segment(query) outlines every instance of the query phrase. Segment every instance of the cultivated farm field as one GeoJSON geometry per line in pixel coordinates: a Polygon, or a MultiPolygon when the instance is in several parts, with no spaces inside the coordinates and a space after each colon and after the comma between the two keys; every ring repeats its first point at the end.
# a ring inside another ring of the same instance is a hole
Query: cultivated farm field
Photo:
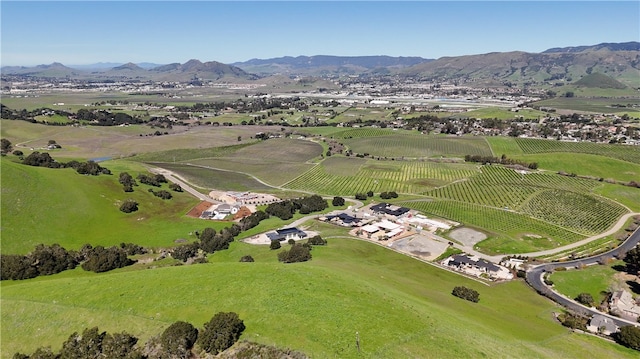
{"type": "MultiPolygon", "coordinates": [[[[592,357],[633,358],[635,352],[615,344],[566,330],[552,316],[561,309],[517,281],[488,286],[367,242],[345,238],[345,229],[308,221],[301,226],[319,230],[329,244],[325,247],[314,247],[310,262],[288,264],[278,263],[276,250],[240,242],[241,238],[290,224],[273,217],[238,237],[229,248],[208,256],[209,263],[193,265],[137,265],[99,274],[77,269],[35,279],[0,282],[2,358],[10,358],[15,351],[32,352],[39,346],[50,345],[56,350],[70,334],[95,325],[110,332],[128,331],[145,341],[178,319],[200,326],[218,311],[236,311],[248,326],[241,339],[300,350],[315,358],[484,357],[592,357]],[[451,289],[460,284],[474,289],[482,296],[478,304],[451,297],[451,289]],[[251,255],[255,263],[239,263],[240,256],[251,255]],[[361,353],[355,348],[355,332],[361,339],[361,353]]],[[[604,230],[628,209],[616,202],[629,206],[640,194],[637,188],[566,176],[542,170],[524,174],[502,166],[428,160],[391,160],[324,155],[323,142],[287,138],[258,141],[251,138],[260,127],[248,126],[216,127],[200,126],[169,135],[140,139],[138,132],[150,129],[130,127],[89,130],[94,141],[134,144],[145,152],[130,158],[102,162],[114,175],[82,176],[70,169],[35,168],[19,164],[15,155],[2,158],[2,254],[24,254],[40,243],[59,243],[69,249],[77,249],[85,243],[108,246],[130,241],[152,248],[174,247],[176,239],[195,240],[191,233],[207,226],[219,230],[230,223],[190,219],[183,215],[199,201],[184,192],[167,201],[154,197],[143,184],[126,194],[118,182],[118,172],[147,173],[147,166],[161,166],[176,172],[206,190],[213,189],[268,191],[271,185],[288,190],[350,197],[359,192],[397,191],[401,196],[394,203],[420,210],[428,216],[448,218],[488,234],[489,238],[476,246],[488,254],[524,253],[569,244],[604,230]],[[119,212],[116,204],[130,196],[140,202],[140,210],[130,215],[119,212]]],[[[386,129],[319,129],[317,133],[343,141],[350,150],[351,140],[368,150],[389,147],[396,155],[413,146],[420,157],[462,157],[466,154],[498,155],[512,150],[526,156],[525,148],[513,139],[500,140],[405,134],[386,129]]],[[[3,125],[2,134],[15,142],[57,140],[64,149],[52,152],[53,158],[93,158],[95,145],[68,129],[23,123],[3,125]]],[[[612,157],[601,156],[603,163],[626,163],[614,149],[612,157]]],[[[105,155],[118,154],[109,144],[105,155]]]]}
{"type": "Polygon", "coordinates": [[[451,157],[463,157],[466,155],[476,155],[487,156],[491,155],[491,149],[483,137],[465,137],[435,136],[401,135],[393,135],[350,138],[346,138],[342,141],[356,153],[367,153],[377,157],[402,158],[415,158],[438,157],[442,156],[451,157]]]}

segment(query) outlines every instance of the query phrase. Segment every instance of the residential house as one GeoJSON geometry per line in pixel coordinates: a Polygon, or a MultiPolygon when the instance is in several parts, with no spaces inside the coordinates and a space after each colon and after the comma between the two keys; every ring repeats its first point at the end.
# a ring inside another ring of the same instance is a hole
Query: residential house
{"type": "Polygon", "coordinates": [[[631,293],[625,290],[618,290],[613,293],[609,303],[611,312],[616,314],[623,318],[636,321],[640,314],[640,306],[632,297],[631,293]]]}
{"type": "Polygon", "coordinates": [[[614,323],[612,319],[603,315],[595,314],[591,319],[587,328],[591,332],[604,334],[606,335],[610,335],[618,331],[618,326],[614,323]]]}
{"type": "Polygon", "coordinates": [[[268,233],[265,235],[272,241],[287,241],[290,239],[299,240],[307,237],[307,235],[304,231],[300,230],[296,227],[289,228],[279,229],[274,232],[268,233]]]}
{"type": "Polygon", "coordinates": [[[398,218],[408,213],[410,209],[406,207],[401,207],[383,202],[375,205],[370,206],[370,210],[375,214],[382,214],[398,218]]]}

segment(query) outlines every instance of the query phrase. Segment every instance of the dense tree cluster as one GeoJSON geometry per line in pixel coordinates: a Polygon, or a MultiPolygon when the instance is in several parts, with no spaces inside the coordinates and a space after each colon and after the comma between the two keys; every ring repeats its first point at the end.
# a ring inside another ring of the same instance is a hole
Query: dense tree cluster
{"type": "Polygon", "coordinates": [[[328,207],[327,201],[318,195],[313,195],[306,197],[282,201],[269,204],[265,211],[267,214],[275,216],[283,220],[286,220],[292,218],[294,213],[298,211],[302,214],[306,214],[321,211],[328,207]]]}
{"type": "Polygon", "coordinates": [[[110,170],[101,166],[97,163],[93,161],[81,162],[73,160],[67,163],[62,163],[55,160],[46,152],[34,151],[22,160],[23,164],[37,167],[58,168],[73,168],[80,174],[94,175],[107,174],[111,174],[110,170]]]}
{"type": "Polygon", "coordinates": [[[80,121],[88,121],[95,125],[102,126],[113,126],[129,124],[135,124],[144,122],[138,117],[134,117],[125,113],[114,113],[104,110],[95,110],[81,109],[76,113],[75,118],[80,121]]]}
{"type": "Polygon", "coordinates": [[[591,294],[587,293],[581,293],[574,299],[578,302],[582,304],[591,307],[589,306],[593,306],[594,302],[595,302],[591,294]]]}
{"type": "Polygon", "coordinates": [[[155,196],[159,198],[167,200],[172,198],[173,196],[169,191],[163,190],[155,191],[151,188],[148,190],[155,196]]]}
{"type": "Polygon", "coordinates": [[[69,251],[57,244],[47,246],[40,243],[33,251],[26,255],[20,255],[0,254],[0,280],[19,280],[33,278],[42,275],[52,275],[70,269],[74,269],[79,262],[75,253],[69,251]]]}
{"type": "Polygon", "coordinates": [[[61,163],[56,162],[47,152],[41,153],[38,151],[34,151],[23,159],[22,163],[26,165],[40,167],[55,168],[59,168],[63,167],[61,163]]]}
{"type": "Polygon", "coordinates": [[[198,339],[199,346],[207,353],[217,354],[232,346],[239,338],[242,333],[246,328],[243,321],[239,317],[237,313],[233,312],[219,312],[208,322],[204,324],[204,330],[200,332],[198,339]]]}
{"type": "Polygon", "coordinates": [[[81,162],[75,161],[71,161],[63,165],[65,167],[70,167],[75,169],[77,173],[81,174],[90,175],[97,176],[95,175],[105,174],[109,175],[112,173],[109,169],[102,167],[97,163],[93,161],[81,162]]]}
{"type": "Polygon", "coordinates": [[[106,248],[99,246],[93,248],[89,245],[85,245],[83,249],[85,260],[81,265],[84,270],[91,271],[98,273],[104,272],[123,267],[128,266],[135,263],[135,261],[128,258],[127,253],[123,248],[115,246],[106,248]]]}
{"type": "Polygon", "coordinates": [[[1,139],[0,140],[0,152],[4,154],[5,154],[9,153],[12,149],[12,145],[10,141],[8,139],[4,138],[3,138],[1,139]]]}
{"type": "Polygon", "coordinates": [[[170,183],[168,188],[176,192],[183,192],[183,190],[179,184],[175,183],[170,183]]]}
{"type": "Polygon", "coordinates": [[[477,303],[479,300],[479,293],[473,289],[462,286],[457,286],[453,288],[452,294],[455,296],[472,302],[477,303]]]}
{"type": "Polygon", "coordinates": [[[121,205],[119,209],[123,212],[126,213],[130,213],[134,212],[138,210],[138,202],[132,199],[126,199],[121,205]]]}
{"type": "MultiPolygon", "coordinates": [[[[311,253],[311,246],[307,244],[293,243],[289,250],[284,250],[278,253],[278,259],[280,262],[289,263],[302,262],[310,260],[312,258],[311,253]]],[[[278,241],[272,241],[273,243],[278,241]]]]}
{"type": "Polygon", "coordinates": [[[239,224],[241,230],[244,231],[253,228],[259,224],[262,220],[269,218],[269,216],[266,212],[262,211],[256,211],[250,215],[245,217],[240,220],[238,224],[239,224]]]}
{"type": "Polygon", "coordinates": [[[122,184],[125,192],[133,192],[133,186],[137,186],[138,185],[134,178],[127,172],[121,172],[119,176],[119,183],[122,184]]]}
{"type": "Polygon", "coordinates": [[[57,244],[47,245],[39,244],[33,251],[26,255],[20,255],[0,254],[1,267],[0,280],[19,280],[33,278],[38,276],[55,274],[70,269],[74,269],[80,262],[83,269],[96,272],[103,272],[130,265],[136,262],[126,257],[129,255],[140,254],[147,252],[143,247],[130,243],[121,243],[119,247],[106,248],[99,246],[94,248],[87,243],[78,251],[69,251],[57,244]]]}
{"type": "Polygon", "coordinates": [[[138,338],[125,332],[112,334],[104,332],[100,332],[97,327],[89,329],[85,329],[82,334],[74,333],[63,343],[62,348],[59,354],[52,352],[50,348],[39,348],[32,355],[27,355],[18,353],[14,354],[13,358],[20,359],[72,359],[105,358],[140,359],[145,358],[137,346],[138,338]]]}
{"type": "Polygon", "coordinates": [[[174,248],[171,253],[171,257],[175,259],[180,260],[185,263],[188,259],[196,257],[200,248],[198,241],[193,243],[185,244],[174,248]]]}
{"type": "Polygon", "coordinates": [[[558,318],[562,324],[562,325],[573,329],[577,329],[585,331],[587,330],[587,325],[588,319],[580,315],[569,312],[567,312],[558,316],[558,318]]]}
{"type": "Polygon", "coordinates": [[[281,248],[281,244],[280,241],[274,240],[275,241],[271,241],[270,245],[270,249],[272,250],[276,250],[281,248]]]}
{"type": "Polygon", "coordinates": [[[161,336],[160,341],[164,350],[172,357],[181,358],[188,358],[190,350],[193,348],[198,338],[198,330],[191,324],[183,321],[175,322],[165,329],[161,336]]]}
{"type": "MultiPolygon", "coordinates": [[[[102,332],[96,327],[85,329],[80,335],[76,332],[70,335],[62,345],[60,352],[53,352],[50,347],[40,347],[31,355],[17,353],[13,354],[13,359],[96,359],[100,358],[115,359],[182,359],[199,357],[191,351],[197,345],[205,352],[215,355],[231,347],[239,338],[246,327],[243,322],[235,312],[219,312],[212,317],[210,321],[204,324],[204,328],[199,330],[189,323],[182,321],[175,322],[165,329],[161,335],[152,338],[144,345],[139,345],[138,338],[125,332],[112,334],[102,332]]],[[[304,354],[300,353],[299,358],[304,358],[304,354]]]]}
{"type": "Polygon", "coordinates": [[[326,245],[327,243],[328,242],[319,235],[315,235],[317,236],[310,237],[307,241],[308,244],[313,245],[326,245]]]}
{"type": "Polygon", "coordinates": [[[336,196],[337,197],[334,197],[332,201],[332,205],[338,207],[343,206],[345,205],[345,201],[344,198],[336,196]]]}
{"type": "Polygon", "coordinates": [[[640,246],[637,246],[632,249],[628,251],[623,260],[625,263],[627,272],[632,274],[636,274],[640,273],[640,246]]]}
{"type": "Polygon", "coordinates": [[[168,182],[164,176],[164,175],[160,174],[150,175],[144,174],[140,174],[136,177],[140,182],[141,183],[157,187],[160,187],[162,183],[166,183],[168,182]]]}
{"type": "Polygon", "coordinates": [[[126,254],[130,256],[134,255],[138,255],[147,253],[147,249],[139,245],[132,243],[121,243],[120,246],[126,253],[126,254]]]}
{"type": "Polygon", "coordinates": [[[368,199],[367,195],[364,193],[356,193],[355,195],[355,199],[360,200],[362,200],[363,201],[368,199]]]}
{"type": "Polygon", "coordinates": [[[614,334],[614,339],[619,343],[627,347],[640,351],[640,328],[630,325],[628,326],[624,326],[620,328],[618,332],[614,334]]]}
{"type": "Polygon", "coordinates": [[[465,155],[465,162],[470,162],[488,164],[494,164],[492,163],[507,165],[518,165],[529,168],[534,170],[538,168],[538,162],[533,162],[529,163],[508,158],[504,154],[500,157],[487,156],[475,155],[465,155]]]}
{"type": "Polygon", "coordinates": [[[390,191],[392,192],[382,192],[380,195],[381,199],[389,199],[398,198],[398,194],[394,191],[390,191]]]}

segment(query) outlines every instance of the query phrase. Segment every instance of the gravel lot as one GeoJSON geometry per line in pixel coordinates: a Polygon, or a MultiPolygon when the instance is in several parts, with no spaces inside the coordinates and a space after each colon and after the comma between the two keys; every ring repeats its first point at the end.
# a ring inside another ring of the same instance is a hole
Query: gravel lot
{"type": "Polygon", "coordinates": [[[449,233],[449,236],[462,244],[467,247],[473,248],[475,244],[487,238],[487,236],[483,233],[470,228],[463,227],[454,230],[449,233]]]}
{"type": "Polygon", "coordinates": [[[391,244],[390,247],[402,252],[428,260],[432,260],[436,258],[446,250],[449,243],[437,241],[431,238],[428,233],[404,238],[396,241],[391,244]]]}

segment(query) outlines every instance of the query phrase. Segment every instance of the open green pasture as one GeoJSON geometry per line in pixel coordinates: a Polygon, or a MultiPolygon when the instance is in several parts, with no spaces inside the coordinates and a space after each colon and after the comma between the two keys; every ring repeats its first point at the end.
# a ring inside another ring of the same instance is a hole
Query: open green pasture
{"type": "Polygon", "coordinates": [[[195,165],[191,165],[180,163],[173,163],[165,162],[163,163],[150,163],[151,165],[163,168],[175,172],[190,183],[205,189],[213,189],[225,191],[258,191],[271,190],[273,188],[262,183],[250,176],[242,173],[228,170],[219,170],[195,165]]]}
{"type": "Polygon", "coordinates": [[[67,117],[60,115],[54,115],[50,116],[46,115],[39,115],[41,116],[36,116],[34,119],[38,122],[52,123],[57,124],[69,123],[70,121],[67,117]]]}
{"type": "Polygon", "coordinates": [[[383,122],[388,121],[394,118],[390,115],[395,111],[392,109],[386,109],[382,107],[378,108],[372,107],[352,107],[337,115],[331,122],[337,122],[335,123],[356,121],[360,120],[364,122],[367,121],[379,121],[383,122]]]}
{"type": "Polygon", "coordinates": [[[598,305],[605,297],[602,293],[608,291],[613,291],[627,287],[622,280],[622,284],[614,278],[615,274],[620,273],[611,267],[616,266],[624,265],[623,261],[616,261],[606,265],[594,265],[579,269],[575,269],[564,271],[556,271],[550,277],[554,284],[554,289],[559,292],[571,298],[575,298],[581,293],[590,293],[598,305]]]}
{"type": "Polygon", "coordinates": [[[457,156],[462,157],[466,155],[481,155],[486,156],[491,155],[491,150],[484,138],[480,137],[427,136],[392,134],[393,135],[383,136],[352,138],[342,140],[353,152],[362,154],[367,153],[373,156],[398,158],[399,157],[418,158],[448,156],[446,157],[457,156]]]}
{"type": "Polygon", "coordinates": [[[169,200],[158,199],[146,190],[151,187],[141,184],[131,193],[125,193],[119,183],[116,168],[125,169],[134,176],[145,171],[138,171],[139,167],[122,166],[111,166],[111,160],[101,165],[113,170],[113,175],[87,176],[79,175],[72,169],[53,169],[32,167],[15,163],[3,157],[2,162],[1,210],[2,214],[2,253],[15,254],[25,254],[41,243],[48,244],[58,243],[68,249],[78,249],[85,243],[108,246],[125,242],[131,242],[150,247],[173,246],[175,240],[181,238],[191,240],[190,232],[204,228],[204,221],[184,216],[198,201],[186,193],[173,193],[173,198],[169,200]],[[119,211],[119,204],[129,197],[139,202],[139,211],[128,214],[119,211]]]}
{"type": "Polygon", "coordinates": [[[640,189],[615,184],[603,183],[601,186],[594,190],[594,193],[598,194],[618,202],[624,205],[634,212],[640,212],[640,189]]]}
{"type": "Polygon", "coordinates": [[[240,148],[254,144],[254,142],[243,142],[243,143],[224,146],[193,149],[173,149],[169,150],[145,153],[138,155],[134,158],[136,161],[151,162],[165,162],[169,160],[172,162],[181,162],[203,158],[219,157],[223,157],[235,152],[240,148]]]}
{"type": "Polygon", "coordinates": [[[607,144],[587,142],[565,142],[561,141],[544,139],[516,138],[515,141],[525,154],[555,153],[556,152],[579,153],[599,155],[638,164],[640,164],[640,146],[633,146],[617,144],[607,144]]]}
{"type": "MultiPolygon", "coordinates": [[[[176,126],[172,129],[156,129],[142,125],[135,125],[123,127],[85,126],[81,127],[61,126],[49,126],[21,121],[2,120],[2,125],[0,130],[2,137],[10,140],[15,147],[23,150],[36,149],[45,146],[50,139],[56,140],[63,148],[55,151],[54,157],[81,158],[111,157],[115,158],[126,157],[137,154],[175,149],[188,150],[235,145],[254,142],[252,136],[268,127],[256,126],[234,126],[230,127],[202,126],[189,127],[185,126],[176,126]],[[156,131],[168,132],[168,135],[156,136],[145,136],[156,131]],[[241,141],[237,139],[240,135],[241,141]]],[[[173,160],[171,157],[162,160],[173,160]]]]}
{"type": "MultiPolygon", "coordinates": [[[[250,145],[240,145],[228,147],[221,147],[187,151],[183,150],[166,151],[158,153],[153,153],[141,156],[135,159],[145,161],[166,161],[172,158],[183,165],[191,165],[207,169],[220,170],[217,175],[193,168],[187,171],[190,178],[199,185],[217,188],[236,186],[232,183],[220,184],[226,176],[230,182],[234,179],[232,172],[236,172],[244,177],[248,174],[256,177],[272,186],[279,186],[295,178],[312,167],[308,162],[320,156],[322,152],[322,146],[314,142],[305,140],[283,138],[257,142],[250,145]]],[[[253,186],[245,181],[241,180],[246,185],[253,186]]],[[[188,169],[184,166],[180,166],[184,170],[188,169]]],[[[155,164],[164,167],[162,164],[155,164]]]]}
{"type": "Polygon", "coordinates": [[[331,134],[331,138],[342,139],[347,139],[369,137],[385,136],[398,135],[419,135],[419,132],[415,131],[404,130],[398,129],[380,128],[374,127],[367,127],[363,128],[358,128],[344,129],[341,131],[331,134]]]}
{"type": "Polygon", "coordinates": [[[585,238],[585,236],[550,223],[533,218],[528,215],[512,211],[504,210],[471,203],[449,200],[432,200],[428,201],[412,201],[402,202],[398,204],[440,217],[449,219],[486,230],[495,233],[487,239],[477,244],[476,248],[486,253],[499,254],[524,253],[553,248],[572,243],[585,238]]]}
{"type": "Polygon", "coordinates": [[[273,162],[264,161],[259,158],[232,159],[226,158],[213,158],[209,159],[205,159],[189,161],[189,164],[215,169],[220,169],[228,171],[235,171],[252,175],[271,186],[275,187],[280,186],[312,168],[312,164],[273,161],[273,162]]]}
{"type": "Polygon", "coordinates": [[[472,110],[454,115],[453,117],[460,118],[483,118],[481,119],[489,118],[493,119],[494,118],[501,120],[516,119],[523,119],[527,120],[532,119],[538,119],[547,115],[545,112],[532,109],[520,109],[516,112],[508,109],[497,107],[486,107],[472,110]]]}
{"type": "Polygon", "coordinates": [[[544,154],[518,155],[509,157],[529,163],[534,162],[538,163],[539,168],[556,172],[561,171],[568,173],[574,173],[580,176],[588,176],[596,178],[611,179],[624,182],[637,181],[640,177],[640,163],[632,163],[618,159],[591,154],[579,153],[545,153],[544,154]]]}
{"type": "Polygon", "coordinates": [[[589,176],[597,178],[612,179],[626,182],[640,178],[640,164],[636,162],[629,162],[626,158],[633,159],[635,148],[631,146],[611,146],[604,144],[589,144],[589,146],[579,148],[572,143],[547,140],[526,140],[500,136],[485,137],[490,145],[494,156],[499,157],[503,154],[510,158],[529,163],[534,162],[538,163],[539,168],[552,171],[562,171],[568,173],[574,173],[581,176],[589,176]]]}
{"type": "Polygon", "coordinates": [[[488,136],[484,138],[489,144],[494,157],[500,157],[504,154],[510,157],[523,154],[522,148],[516,143],[514,138],[510,137],[500,136],[488,136]]]}
{"type": "Polygon", "coordinates": [[[489,287],[364,241],[332,239],[327,247],[314,247],[311,262],[287,265],[277,262],[276,253],[266,247],[234,242],[229,250],[213,254],[207,264],[134,271],[124,269],[102,274],[85,273],[80,269],[58,275],[17,282],[1,282],[2,358],[10,358],[15,351],[32,353],[37,347],[50,345],[56,351],[72,332],[95,326],[114,332],[125,330],[145,340],[159,333],[171,323],[182,319],[200,328],[215,312],[236,311],[247,327],[241,339],[300,350],[314,358],[483,357],[534,357],[547,358],[576,357],[602,357],[633,358],[636,352],[615,344],[574,333],[560,326],[551,315],[557,307],[519,281],[489,287]],[[450,296],[455,285],[464,285],[480,292],[480,303],[472,303],[450,296]],[[250,254],[257,260],[253,263],[239,263],[239,257],[250,254]],[[359,335],[361,352],[356,351],[355,332],[359,335]],[[285,327],[273,323],[286,323],[285,327]]]}
{"type": "Polygon", "coordinates": [[[640,99],[637,98],[637,91],[626,89],[622,90],[610,89],[568,88],[567,90],[575,93],[576,97],[560,97],[539,101],[534,103],[535,106],[546,107],[579,111],[601,113],[615,113],[620,114],[629,112],[631,117],[633,113],[638,113],[638,108],[624,107],[614,107],[611,105],[636,105],[640,104],[640,99]],[[624,96],[626,97],[616,98],[618,96],[624,96]],[[609,97],[604,97],[604,95],[609,95],[609,97]]]}
{"type": "Polygon", "coordinates": [[[364,160],[357,158],[341,158],[332,156],[295,179],[283,185],[284,187],[296,190],[310,191],[330,195],[354,195],[359,192],[365,193],[370,190],[374,192],[393,191],[400,193],[423,193],[435,187],[468,177],[478,172],[474,166],[465,164],[448,164],[424,161],[392,161],[364,160]]]}

